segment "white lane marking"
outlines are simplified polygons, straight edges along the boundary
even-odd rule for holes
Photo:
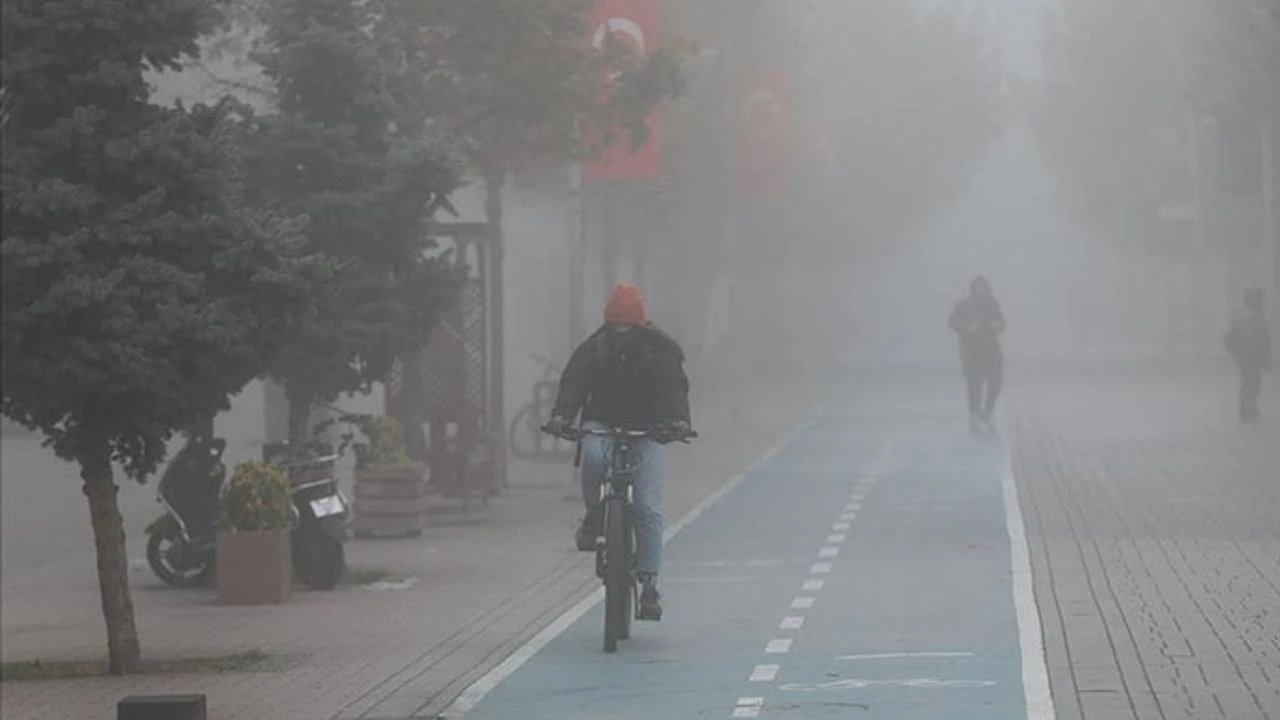
[[[669,576],[664,579],[665,583],[688,584],[742,583],[758,581],[770,579],[769,576],[759,575],[750,576],[745,575],[743,576],[705,577],[675,577]]]
[[[759,717],[762,709],[761,707],[740,706],[734,708],[731,717],[738,718],[752,718]]]
[[[847,522],[854,520],[856,517],[856,513],[852,512],[847,512],[839,516],[839,520]]]
[[[852,502],[846,505],[845,510],[849,512],[856,512],[862,509],[861,503],[856,502]]]
[[[827,536],[825,541],[828,543],[843,543],[846,539],[846,535],[842,533],[837,533],[835,534],[831,534]]]
[[[758,697],[740,697],[737,702],[733,712],[732,717],[758,717],[764,705],[764,698]]]
[[[756,665],[749,677],[749,682],[772,682],[776,679],[780,666],[776,665]]]
[[[815,602],[815,598],[811,596],[802,596],[794,598],[790,606],[792,609],[807,609],[812,608]]]
[[[766,647],[765,654],[785,654],[790,652],[793,641],[791,638],[779,638],[770,640]]]
[[[928,678],[886,679],[873,679],[851,678],[841,680],[819,683],[795,683],[781,686],[781,690],[791,692],[808,692],[824,690],[856,690],[879,686],[889,686],[928,689],[969,688],[982,688],[996,686],[995,681],[975,680],[947,680]]]
[[[604,597],[603,587],[598,587],[558,617],[518,648],[504,660],[461,692],[440,715],[444,720],[457,720],[473,709],[502,682],[524,665],[538,652],[565,631]],[[695,521],[745,481],[747,477],[771,461],[800,435],[814,424],[814,419],[798,425],[785,435],[771,449],[741,472],[726,481],[665,531],[663,541],[667,543],[686,527]]]
[[[833,546],[820,548],[819,557],[826,558],[831,558],[835,557],[839,554],[840,548]]]
[[[724,560],[711,560],[709,561],[702,561],[690,563],[688,565],[692,567],[715,568],[725,567],[728,563]]]
[[[802,587],[803,590],[808,591],[817,591],[823,589],[825,582],[823,579],[811,579],[805,581]]]
[[[764,698],[760,697],[741,697],[736,701],[736,706],[741,707],[759,707],[764,705]]]
[[[833,530],[838,531],[847,531],[851,529],[851,524],[848,522],[838,522],[833,525]]]
[[[1007,442],[1004,446],[1004,461],[1002,475],[1004,508],[1011,549],[1012,591],[1017,617],[1020,639],[1022,666],[1022,677],[1028,720],[1055,720],[1056,716],[1047,671],[1043,638],[1030,561],[1029,547],[1018,497],[1010,448]],[[1000,420],[1000,437],[1009,438],[1007,420],[1002,413]]]
[[[889,653],[861,654],[839,656],[835,659],[852,661],[906,658],[949,658],[974,657],[975,653],[969,652],[893,652]]]
[[[803,616],[785,616],[782,620],[778,629],[785,630],[795,630],[799,629],[803,626],[805,619]]]
[[[832,568],[832,563],[826,562],[816,562],[811,565],[810,570],[810,574],[826,574],[830,572]]]
[[[866,498],[866,494],[863,492],[856,492],[851,496],[851,500],[855,503],[863,502]]]
[[[784,565],[788,562],[785,560],[749,560],[744,564],[749,567],[774,567]]]

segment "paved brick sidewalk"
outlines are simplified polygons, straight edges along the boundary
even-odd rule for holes
[[[154,658],[209,656],[259,650],[271,656],[267,667],[239,673],[2,683],[0,700],[5,720],[92,720],[114,718],[114,703],[126,694],[160,692],[208,692],[211,720],[401,720],[433,717],[464,688],[596,585],[589,557],[570,550],[570,534],[580,510],[566,497],[571,486],[568,466],[514,465],[512,488],[469,520],[454,505],[441,505],[431,528],[418,540],[360,540],[349,544],[349,563],[354,569],[387,571],[388,589],[345,585],[331,592],[297,592],[292,602],[280,607],[231,608],[214,605],[211,591],[176,591],[162,587],[141,564],[134,569],[135,602],[145,654]],[[777,401],[699,402],[701,442],[673,452],[665,501],[668,517],[673,520],[771,446],[779,435],[811,414],[812,405],[799,395],[778,393]],[[26,578],[4,579],[3,659],[88,659],[102,656],[103,638],[93,577],[78,573],[36,573]]]
[[[1060,720],[1280,720],[1280,423],[1242,428],[1232,422],[1234,389],[1230,376],[1183,372],[1175,374],[1111,373],[1013,385],[1010,396],[1015,462],[1028,529],[1053,690]]]

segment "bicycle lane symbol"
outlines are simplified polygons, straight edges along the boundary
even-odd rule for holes
[[[948,680],[928,678],[882,679],[850,678],[820,683],[793,683],[781,685],[779,689],[785,692],[810,692],[840,690],[858,690],[879,687],[896,687],[916,689],[962,689],[985,688],[995,686],[997,682],[981,680]]]

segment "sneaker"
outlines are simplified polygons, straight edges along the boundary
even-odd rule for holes
[[[639,620],[650,621],[660,621],[662,614],[661,596],[656,587],[656,583],[650,582],[644,584],[640,597],[637,615]]]
[[[583,518],[575,534],[575,542],[578,550],[584,552],[591,552],[597,550],[597,542],[600,532],[599,514],[588,511]]]

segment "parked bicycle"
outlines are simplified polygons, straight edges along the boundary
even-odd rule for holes
[[[542,428],[550,420],[558,392],[559,366],[551,360],[534,355],[532,359],[543,367],[543,377],[532,386],[531,400],[519,409],[509,424],[508,441],[512,456],[520,459],[560,461],[569,458],[574,451],[574,444],[543,433]]]
[[[616,652],[618,641],[628,639],[638,606],[639,585],[635,573],[636,564],[633,499],[633,481],[641,454],[637,452],[637,445],[646,440],[661,442],[687,442],[697,436],[691,432],[685,437],[671,437],[650,431],[621,428],[602,429],[582,428],[571,432],[563,439],[577,442],[586,436],[610,437],[610,455],[605,477],[601,484],[602,530],[596,546],[596,573],[605,586],[604,652]]]

